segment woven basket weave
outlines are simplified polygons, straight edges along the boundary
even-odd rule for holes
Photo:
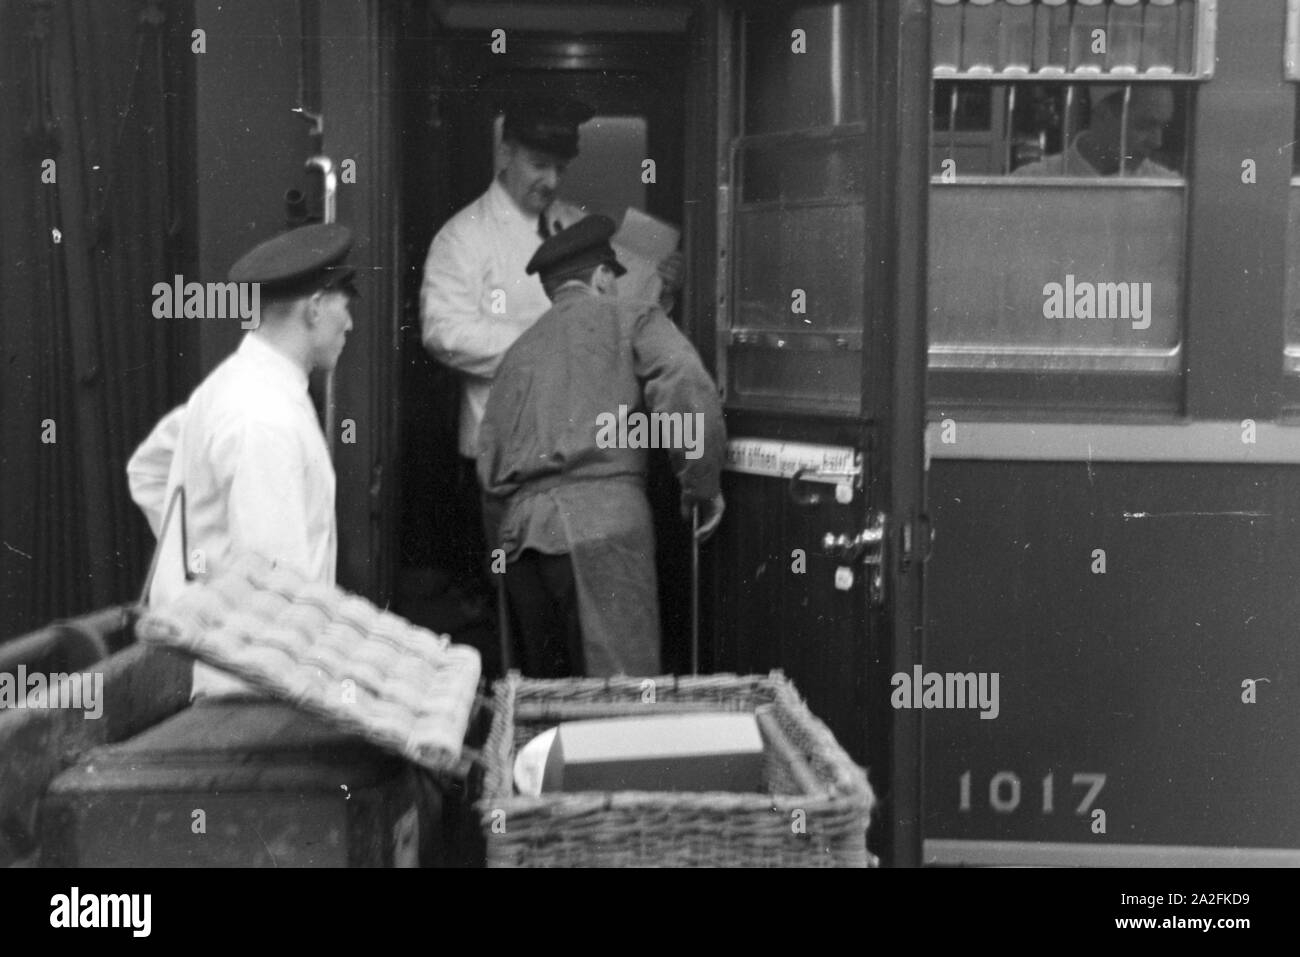
[[[614,866],[867,867],[866,834],[874,798],[864,771],[852,763],[826,726],[811,713],[781,671],[767,676],[734,676],[540,680],[522,679],[515,671],[495,685],[493,722],[483,754],[484,784],[476,808],[485,837],[489,867],[609,867]],[[562,721],[588,718],[709,711],[750,711],[767,704],[790,746],[805,759],[819,790],[804,794],[795,782],[800,779],[777,749],[765,747],[764,793],[695,792],[584,792],[527,797],[515,794],[513,772],[516,751],[537,734]]]
[[[314,583],[255,554],[245,554],[210,579],[190,583],[168,604],[147,610],[137,624],[137,635],[144,641],[184,651],[251,684],[254,691],[277,697],[438,773],[460,773],[463,746],[481,670],[479,652],[421,628],[333,585]]]

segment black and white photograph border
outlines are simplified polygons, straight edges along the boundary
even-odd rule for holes
[[[0,867],[490,867],[1245,868],[1300,866],[1300,642],[1300,92],[1300,0],[555,0],[0,0]],[[1103,919],[1250,917],[1229,880],[1203,909],[1186,881],[1139,889]],[[111,901],[68,885],[52,926],[149,926],[148,900]]]

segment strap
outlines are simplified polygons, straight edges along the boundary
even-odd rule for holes
[[[139,601],[141,607],[147,606],[148,599],[164,547],[169,540],[169,532],[174,516],[179,514],[181,551],[180,558],[184,575],[187,581],[194,580],[187,562],[188,548],[185,509],[185,492],[183,486],[178,486],[174,491],[169,502],[159,529],[158,537]]]

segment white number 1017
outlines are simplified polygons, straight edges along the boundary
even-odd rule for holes
[[[988,789],[988,804],[997,813],[1008,814],[1017,810],[1021,802],[1021,780],[1015,773],[1010,771],[999,771],[990,778]],[[1074,773],[1070,782],[1074,785],[1084,785],[1088,788],[1074,812],[1077,815],[1086,815],[1105,785],[1106,777],[1105,773]],[[1042,795],[1041,812],[1046,815],[1054,812],[1054,772],[1049,772],[1042,780]],[[967,770],[960,775],[960,788],[959,811],[966,812],[971,811],[971,772]]]

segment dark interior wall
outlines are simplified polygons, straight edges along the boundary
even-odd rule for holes
[[[314,151],[308,124],[290,111],[303,103],[304,19],[317,12],[313,0],[252,2],[101,0],[51,4],[0,1],[0,119],[13,134],[0,137],[0,169],[5,215],[0,231],[0,338],[5,364],[0,380],[0,541],[0,636],[13,635],[56,618],[127,600],[138,594],[154,541],[127,493],[124,463],[155,422],[236,346],[241,333],[237,320],[157,320],[151,316],[152,283],[183,273],[187,280],[220,280],[243,250],[285,227],[284,191],[320,192],[303,163]],[[58,185],[40,183],[40,161],[47,156],[58,159]],[[39,442],[45,418],[57,421],[58,444]],[[308,64],[308,97],[320,98],[315,62]],[[195,51],[192,30],[203,30],[204,51]],[[62,243],[50,239],[54,226],[61,228]]]
[[[0,183],[4,184],[4,213],[0,221],[0,461],[0,640],[36,625],[37,610],[26,599],[36,589],[36,569],[31,545],[37,540],[37,514],[29,505],[39,447],[32,439],[40,426],[18,410],[32,409],[31,397],[41,362],[37,346],[39,317],[31,305],[40,301],[46,282],[37,267],[38,219],[44,198],[39,189],[40,170],[21,134],[29,121],[30,93],[23,83],[32,26],[26,4],[11,0],[0,2],[0,125],[6,132],[0,139]]]
[[[402,255],[406,266],[401,283],[400,349],[403,418],[401,440],[401,522],[400,561],[404,566],[455,568],[464,563],[455,543],[463,536],[456,500],[441,491],[438,478],[453,466],[458,432],[459,378],[450,370],[436,363],[422,347],[419,296],[424,261],[436,230],[458,207],[453,204],[461,197],[448,197],[454,152],[442,148],[454,116],[451,106],[436,96],[439,28],[426,4],[415,4],[408,7],[397,50],[401,76],[399,160],[403,201]],[[433,536],[425,530],[436,527],[445,531]],[[445,532],[457,527],[456,536]]]
[[[930,505],[937,537],[927,574],[926,672],[999,672],[1000,714],[983,720],[973,711],[926,710],[926,838],[1299,847],[1300,832],[1293,806],[1300,779],[1294,744],[1300,737],[1300,504],[1300,467],[1280,465],[934,461],[930,475]],[[1106,834],[1093,833],[1091,814],[1076,813],[1088,787],[1073,782],[1076,773],[1107,776],[1094,806],[1107,812]],[[1259,679],[1256,704],[1243,702],[1245,679]],[[969,808],[961,808],[962,774],[969,772]],[[991,806],[990,787],[997,774],[1001,810]],[[1044,802],[1043,780],[1053,774],[1053,800]],[[1018,780],[1019,800],[1011,809],[1012,775]]]
[[[129,600],[138,594],[153,544],[148,527],[128,496],[124,463],[160,415],[186,394],[193,355],[191,327],[152,315],[153,283],[190,270],[193,241],[189,6],[152,0],[72,0],[58,4],[2,0],[0,9],[0,208],[0,470],[0,639],[52,620]]]
[[[206,31],[206,53],[195,54],[195,112],[198,177],[198,264],[200,281],[224,280],[229,267],[246,249],[284,229],[285,222],[284,193],[290,188],[306,189],[310,186],[303,164],[313,152],[308,123],[289,111],[301,105],[302,21],[300,0],[266,0],[257,3],[222,0],[194,0],[194,27]],[[241,333],[238,320],[205,322],[200,331],[202,375],[207,373],[237,346]]]

